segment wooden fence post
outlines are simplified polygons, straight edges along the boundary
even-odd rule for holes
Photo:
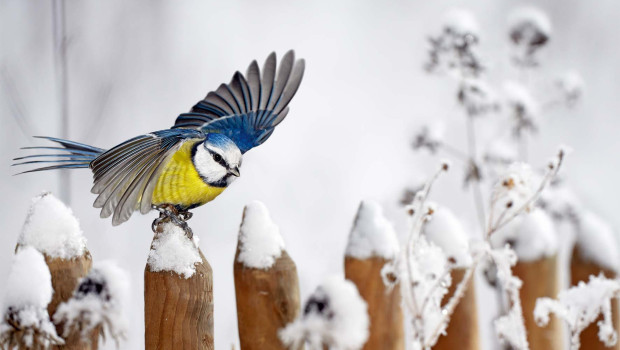
[[[287,349],[281,342],[278,336],[278,331],[299,316],[300,306],[299,285],[296,265],[284,249],[284,245],[277,226],[272,222],[266,208],[261,202],[255,201],[244,208],[234,265],[234,276],[239,334],[241,350]]]
[[[213,291],[212,269],[194,240],[190,240],[183,229],[165,220],[157,226],[144,274],[145,326],[145,350],[189,349],[214,350]]]
[[[357,287],[361,296],[367,302],[370,321],[370,331],[369,338],[363,349],[369,350],[373,349],[400,350],[404,349],[403,316],[401,306],[400,288],[397,286],[388,291],[381,278],[381,270],[390,260],[379,257],[374,257],[363,259],[345,256],[345,278],[353,282]]]
[[[346,279],[352,281],[356,286],[361,296],[367,303],[370,322],[369,337],[363,348],[367,350],[373,349],[400,350],[404,349],[404,335],[400,288],[396,287],[389,291],[382,280],[381,271],[385,265],[393,259],[398,251],[398,242],[393,227],[383,215],[381,207],[376,203],[369,201],[363,201],[360,205],[350,234],[344,262]]]
[[[79,282],[79,280],[87,275],[92,265],[92,260],[89,252],[85,247],[85,251],[83,255],[68,260],[61,258],[52,258],[44,253],[45,260],[50,270],[54,292],[52,300],[48,306],[48,313],[52,319],[60,303],[68,301],[72,296]],[[54,347],[54,349],[63,350],[98,350],[99,329],[94,330],[88,339],[84,339],[78,334],[72,334],[64,335],[64,323],[54,321],[58,335],[62,336],[65,341],[64,345]]]
[[[48,191],[34,198],[28,213],[16,250],[21,246],[32,246],[42,253],[50,271],[52,284],[54,292],[51,301],[48,305],[48,311],[51,321],[60,303],[68,301],[72,297],[73,293],[81,278],[87,275],[92,265],[92,261],[90,253],[86,247],[86,242],[78,223],[71,210]],[[78,337],[72,337],[65,339],[65,345],[53,347],[55,349],[86,350],[97,349],[99,334],[94,334],[88,339],[82,339]],[[64,330],[64,324],[60,322],[55,324],[58,335],[63,336]]]
[[[617,269],[620,268],[619,254],[613,231],[610,226],[592,213],[587,212],[580,217],[577,230],[577,240],[572,252],[570,265],[571,275],[571,285],[576,286],[580,281],[589,282],[589,276],[602,274],[608,278],[618,278]],[[607,347],[599,340],[597,320],[588,326],[580,335],[581,348],[591,350],[605,349],[620,350],[620,341],[611,347]],[[617,299],[612,299],[612,318],[616,331],[620,333],[620,315],[618,311],[619,304]]]
[[[543,327],[538,326],[534,318],[533,312],[535,308],[537,299],[543,297],[555,298],[559,292],[558,268],[557,263],[558,257],[556,254],[533,261],[518,261],[513,270],[513,274],[523,282],[520,292],[523,313],[528,340],[531,350],[563,350],[563,336],[561,320],[556,318],[552,318],[547,326]]]
[[[0,317],[0,349],[48,349],[55,345],[64,343],[63,339],[58,336],[46,310],[52,298],[51,276],[42,254],[32,246],[22,246],[16,251],[6,285],[7,289],[2,302],[3,308]]]
[[[454,293],[464,276],[468,267],[473,262],[469,253],[468,236],[456,216],[446,207],[439,206],[434,210],[432,218],[425,226],[423,232],[429,241],[441,247],[447,258],[455,267],[451,272],[452,283],[442,302],[445,304]],[[465,350],[476,350],[481,348],[480,341],[476,292],[474,278],[470,278],[466,291],[453,313],[448,324],[445,335],[440,336],[433,349],[440,350],[460,349]]]

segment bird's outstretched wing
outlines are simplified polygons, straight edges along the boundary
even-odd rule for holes
[[[190,112],[179,115],[176,120],[173,128],[188,128],[199,129],[206,133],[221,133],[232,139],[243,153],[263,143],[272,133],[275,127],[284,119],[288,112],[287,106],[295,94],[301,82],[304,73],[305,63],[303,59],[295,60],[294,51],[288,51],[281,60],[276,76],[276,56],[274,52],[270,54],[264,64],[262,74],[256,61],[252,62],[248,68],[245,76],[239,72],[235,73],[229,84],[221,84],[217,90],[209,92],[206,97],[195,105]]]
[[[204,134],[198,130],[186,129],[169,129],[139,136],[131,139],[105,152],[91,162],[89,167],[93,170],[94,183],[91,192],[99,195],[94,203],[94,207],[101,208],[101,217],[106,218],[113,214],[112,224],[117,225],[128,220],[134,211],[138,209],[144,214],[151,210],[151,201],[154,188],[161,172],[172,156],[180,147],[184,143],[188,141],[199,141],[204,139]]]

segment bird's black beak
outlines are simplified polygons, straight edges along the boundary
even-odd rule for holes
[[[240,176],[240,172],[238,167],[233,167],[228,170],[230,174],[234,175],[234,176],[238,177]]]

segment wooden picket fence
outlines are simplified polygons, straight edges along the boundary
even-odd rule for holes
[[[214,323],[213,276],[211,267],[200,251],[202,261],[196,264],[196,272],[189,279],[168,271],[152,271],[147,263],[144,274],[145,330],[145,349],[214,349]],[[285,250],[269,269],[250,268],[238,262],[239,249],[237,249],[233,270],[235,285],[239,334],[241,350],[266,349],[285,349],[278,337],[278,331],[300,314],[299,282],[295,263]],[[388,260],[378,257],[359,259],[346,256],[344,260],[345,277],[355,283],[368,306],[370,321],[370,335],[364,349],[402,350],[406,348],[399,288],[388,290],[382,281],[381,270]],[[525,282],[521,294],[531,349],[564,349],[561,325],[555,324],[542,328],[535,325],[531,314],[537,298],[545,296],[555,297],[558,291],[557,255],[534,262],[520,263],[515,267],[515,274]],[[473,279],[467,293],[454,313],[446,335],[442,336],[435,349],[480,350],[478,315]],[[70,298],[80,279],[87,274],[91,266],[91,255],[86,251],[81,258],[68,260],[46,258],[52,277],[54,298],[47,309],[52,316],[57,306]],[[615,273],[586,260],[575,249],[571,262],[572,284],[602,272],[609,277],[616,277]],[[98,348],[99,332],[95,331],[88,340],[78,337],[66,337],[65,344],[54,349],[91,350]],[[598,339],[594,325],[582,334],[583,349],[604,349]],[[454,285],[460,282],[464,271],[453,270]],[[617,327],[620,321],[616,311],[613,319]]]

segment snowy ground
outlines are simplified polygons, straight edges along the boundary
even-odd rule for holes
[[[444,11],[454,6],[466,6],[479,17],[484,51],[506,57],[504,34],[506,19],[514,1],[382,2],[341,1],[286,2],[272,1],[243,1],[178,3],[109,1],[96,3],[73,2],[68,12],[71,139],[107,148],[135,135],[169,127],[174,118],[255,58],[262,60],[274,49],[280,56],[291,47],[307,62],[306,76],[287,118],[265,145],[246,154],[241,178],[216,201],[196,210],[191,224],[202,249],[214,269],[216,348],[228,348],[237,342],[232,266],[243,207],[256,198],[266,204],[284,239],[287,251],[297,263],[304,300],[328,274],[341,274],[348,233],[361,199],[372,199],[384,204],[388,217],[398,222],[397,200],[404,185],[412,185],[435,169],[436,161],[431,157],[415,155],[408,146],[415,127],[431,119],[449,117],[448,138],[464,145],[459,129],[463,120],[445,80],[428,76],[421,68],[426,56],[426,35],[435,31]],[[543,73],[553,76],[574,68],[580,71],[587,85],[585,100],[574,113],[554,112],[543,125],[545,138],[536,142],[531,162],[541,164],[559,143],[570,144],[575,150],[563,170],[587,205],[618,228],[620,219],[616,214],[619,171],[616,160],[620,83],[620,58],[617,2],[610,0],[592,2],[547,0],[536,3],[550,15],[556,33],[544,55],[551,63]],[[19,155],[18,147],[35,145],[31,135],[58,135],[51,49],[51,11],[40,3],[2,0],[0,4],[0,116],[1,120],[0,155],[4,169],[0,174],[0,192],[4,201],[0,219],[4,226],[0,238],[0,295],[4,294],[12,254],[32,197],[44,190],[58,191],[58,173],[41,173],[14,177],[10,159]],[[85,170],[72,173],[71,209],[79,219],[94,260],[113,259],[130,272],[133,284],[129,311],[130,333],[126,349],[141,349],[143,342],[143,273],[152,236],[150,225],[155,215],[135,216],[127,223],[114,228],[90,206],[96,197],[89,192],[91,175]],[[435,188],[432,200],[449,206],[467,227],[475,227],[475,215],[469,194],[461,192],[461,172],[455,171],[440,179]],[[492,70],[503,71],[507,62],[489,62]],[[481,324],[486,339],[489,327]],[[480,298],[492,299],[482,291]],[[21,112],[26,119],[15,119]]]

